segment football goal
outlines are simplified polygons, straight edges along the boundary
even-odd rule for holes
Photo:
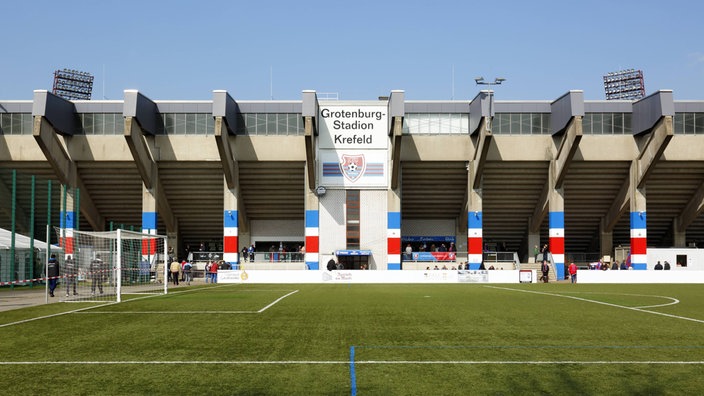
[[[113,301],[120,302],[124,294],[160,294],[168,292],[168,284],[165,280],[167,267],[164,263],[168,260],[166,236],[147,234],[119,229],[115,231],[95,232],[62,229],[56,228],[62,250],[56,257],[60,264],[60,286],[56,291],[56,296],[65,301]]]

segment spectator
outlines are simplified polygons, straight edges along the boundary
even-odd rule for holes
[[[670,270],[671,268],[671,266],[668,261],[665,261],[664,264],[664,270]]]
[[[548,277],[550,268],[548,264],[546,258],[542,260],[541,268],[541,272],[542,274],[541,279],[544,283],[548,283],[549,279]]]
[[[577,267],[575,263],[573,262],[571,262],[568,268],[568,271],[570,275],[571,283],[576,283],[577,281]]]
[[[177,286],[179,285],[179,273],[181,270],[181,265],[178,261],[174,260],[170,265],[171,278],[174,285]]]
[[[74,260],[70,254],[66,259],[65,264],[66,286],[66,296],[68,298],[70,291],[72,285],[73,291],[73,295],[77,295],[77,279],[78,269]]]
[[[92,280],[91,287],[91,295],[95,295],[96,286],[102,295],[103,293],[103,283],[105,279],[106,271],[104,267],[104,263],[101,259],[100,255],[96,253],[95,259],[91,261],[89,268],[89,273]]]
[[[49,292],[50,297],[54,297],[54,291],[57,285],[58,279],[60,272],[59,263],[57,259],[55,254],[51,254],[50,258],[47,265],[47,272]]]
[[[659,260],[653,269],[658,270],[663,270],[663,267]]]
[[[211,281],[213,284],[217,283],[218,264],[217,262],[213,262],[210,267]]]
[[[190,262],[186,262],[183,266],[184,280],[188,286],[189,285],[192,277],[191,276],[192,265]]]

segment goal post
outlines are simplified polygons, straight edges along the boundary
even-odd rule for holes
[[[57,290],[58,296],[64,301],[109,301],[121,302],[125,294],[164,294],[168,292],[168,284],[166,275],[168,258],[168,242],[166,236],[148,234],[120,229],[113,231],[96,232],[73,230],[68,231],[57,228],[63,250],[63,257],[59,257],[61,272],[61,290]]]

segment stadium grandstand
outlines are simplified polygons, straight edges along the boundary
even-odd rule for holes
[[[472,99],[447,101],[409,101],[401,89],[374,100],[330,100],[306,89],[299,100],[246,101],[234,97],[228,91],[214,90],[210,101],[157,100],[141,92],[126,89],[122,100],[68,100],[41,89],[29,101],[0,100],[0,193],[13,206],[2,204],[0,228],[23,230],[44,241],[46,216],[30,216],[30,202],[57,202],[52,222],[69,230],[104,231],[123,224],[141,232],[168,236],[175,256],[205,261],[216,259],[253,268],[324,270],[331,259],[348,269],[387,271],[424,268],[437,264],[478,269],[483,262],[529,263],[536,259],[535,249],[547,243],[557,277],[564,276],[564,265],[569,259],[584,263],[615,254],[616,247],[628,248],[630,263],[635,270],[648,269],[648,248],[695,247],[704,242],[704,101],[676,101],[671,90],[659,90],[639,100],[586,101],[581,90],[570,90],[557,99],[495,102],[492,90],[479,90]],[[29,176],[53,182],[54,195],[34,194],[27,183],[12,187]]]

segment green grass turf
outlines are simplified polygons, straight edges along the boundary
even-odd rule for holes
[[[0,386],[6,393],[133,394],[244,394],[267,395],[291,394],[312,395],[351,394],[353,384],[359,395],[573,394],[594,395],[661,395],[702,394],[704,387],[704,289],[699,285],[594,285],[549,284],[469,285],[212,285],[174,289],[167,296],[137,297],[119,304],[103,305],[84,311],[0,327]],[[89,306],[89,304],[56,304],[0,313],[0,325]],[[354,365],[349,364],[354,347]]]

